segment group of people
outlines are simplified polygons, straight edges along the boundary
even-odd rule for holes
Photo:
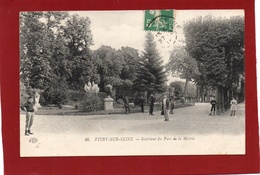
[[[231,113],[230,116],[232,116],[236,117],[237,104],[237,100],[233,97],[231,101],[230,102],[230,109]],[[217,100],[216,102],[215,98],[214,98],[210,101],[211,107],[210,114],[208,115],[216,115]]]
[[[34,119],[34,113],[39,107],[39,102],[38,104],[39,98],[39,94],[36,93],[35,96],[31,96],[29,97],[27,102],[22,106],[22,111],[23,109],[26,113],[26,114],[25,135],[28,136],[32,135],[31,127],[32,127]],[[164,115],[164,121],[169,121],[169,114],[173,114],[174,106],[174,97],[169,98],[165,95],[164,94],[162,101],[162,108],[161,115]],[[151,93],[149,100],[149,115],[154,115],[154,111],[155,97]],[[234,97],[230,102],[231,108],[230,107],[231,112],[230,116],[235,116],[236,118],[237,101]],[[215,115],[216,113],[217,101],[214,99],[210,101],[211,106],[210,115]],[[124,105],[126,112],[126,114],[130,114],[129,98],[126,95],[124,98]],[[144,109],[145,99],[142,95],[140,99],[141,112],[144,112]]]
[[[170,99],[165,95],[163,96],[162,105],[162,110],[161,114],[164,115],[165,121],[169,121],[169,114],[173,114],[174,106],[174,97],[171,97]],[[154,115],[154,110],[155,98],[153,94],[151,94],[149,100],[149,115]],[[129,98],[126,95],[123,99],[124,103],[124,107],[126,111],[126,114],[130,114]],[[140,98],[140,102],[141,112],[144,113],[144,108],[145,100],[144,96],[141,96]]]

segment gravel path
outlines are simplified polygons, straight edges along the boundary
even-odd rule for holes
[[[173,114],[170,114],[170,122],[165,122],[163,116],[160,115],[160,111],[156,111],[154,116],[148,115],[148,112],[125,115],[106,115],[84,116],[58,116],[36,115],[34,124],[32,129],[35,134],[29,137],[24,135],[24,128],[25,116],[21,114],[21,156],[71,156],[75,155],[79,156],[94,155],[162,155],[217,154],[243,154],[245,150],[245,123],[244,108],[243,104],[240,105],[236,118],[229,116],[229,112],[218,116],[209,116],[207,113],[208,104],[198,103],[195,106],[176,109]],[[107,141],[112,137],[116,138],[112,141]],[[101,137],[106,139],[102,141],[98,141]],[[124,141],[117,141],[123,137]],[[132,139],[132,141],[125,141],[128,139]]]

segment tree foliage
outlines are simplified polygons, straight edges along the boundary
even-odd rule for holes
[[[217,88],[217,101],[219,102],[221,110],[223,110],[224,105],[229,106],[227,101],[231,98],[229,94],[236,95],[237,91],[235,92],[233,87],[240,82],[241,85],[241,76],[244,77],[244,17],[238,16],[227,18],[215,18],[211,16],[207,16],[203,18],[199,17],[187,22],[184,26],[184,31],[186,42],[186,49],[191,56],[196,59],[201,75],[194,80],[202,87],[206,85],[212,86]]]
[[[90,20],[86,17],[80,17],[77,15],[70,15],[66,12],[23,12],[20,16],[20,60],[21,64],[20,69],[20,73],[22,81],[27,83],[30,87],[35,88],[45,89],[55,81],[61,78],[67,82],[68,88],[73,89],[81,89],[87,81],[94,81],[99,82],[99,78],[89,47],[93,42],[90,27]]]
[[[200,17],[186,23],[184,29],[186,40],[186,44],[187,50],[191,56],[199,62],[198,65],[204,69],[204,73],[208,82],[215,86],[228,87],[235,81],[239,78],[239,74],[243,74],[244,70],[244,18],[239,16],[229,18],[231,19],[213,18],[212,16],[208,16],[204,18]]]
[[[106,84],[110,84],[114,86],[121,85],[122,82],[121,81],[120,75],[123,68],[124,60],[121,55],[120,52],[113,48],[109,46],[101,46],[100,48],[94,51],[93,55],[96,62],[98,74],[100,75],[100,87],[103,92]]]
[[[162,59],[159,54],[159,53],[156,48],[156,44],[153,37],[152,33],[148,32],[146,35],[146,39],[144,51],[142,56],[139,62],[139,64],[138,68],[136,72],[137,73],[136,78],[134,82],[134,88],[138,91],[144,92],[147,91],[149,96],[151,93],[160,92],[164,92],[166,87],[165,85],[167,80],[166,77],[166,72],[164,66],[161,64],[163,63]]]
[[[178,76],[181,78],[186,80],[184,91],[184,94],[187,95],[187,88],[188,82],[200,75],[197,64],[196,60],[190,56],[188,52],[186,51],[185,47],[181,46],[177,46],[172,50],[169,61],[166,66],[167,70],[171,72],[173,76]]]

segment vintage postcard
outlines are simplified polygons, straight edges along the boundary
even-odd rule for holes
[[[152,9],[150,10],[104,11],[23,11],[19,13],[20,61],[20,157],[27,157],[94,156],[121,156],[196,155],[246,155],[246,149],[245,90],[246,86],[245,71],[245,14],[243,9],[223,10],[194,10]]]

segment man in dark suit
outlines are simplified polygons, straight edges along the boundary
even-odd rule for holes
[[[149,102],[150,106],[149,113],[149,115],[155,115],[153,114],[154,106],[155,99],[153,95],[153,94],[151,94]]]

